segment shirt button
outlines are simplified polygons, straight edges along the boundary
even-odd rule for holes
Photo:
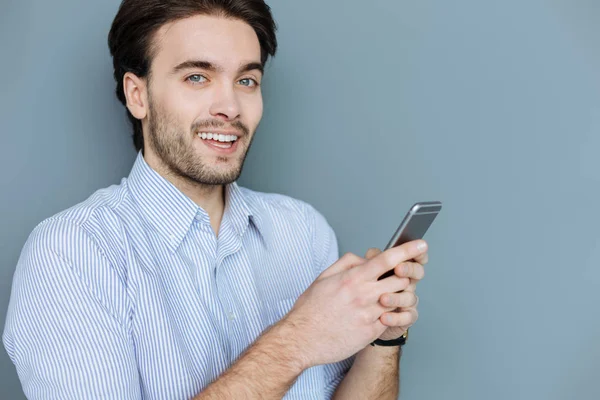
[[[228,318],[231,322],[232,321],[236,319],[236,315],[232,312],[229,312],[228,314]]]

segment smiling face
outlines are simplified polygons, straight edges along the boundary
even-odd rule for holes
[[[219,185],[231,183],[239,177],[249,147],[262,116],[263,106],[260,84],[262,77],[261,50],[257,35],[249,25],[239,20],[205,15],[199,15],[166,24],[159,29],[153,40],[153,56],[145,92],[144,110],[135,110],[142,120],[144,135],[144,157],[151,166],[164,174],[205,185]]]

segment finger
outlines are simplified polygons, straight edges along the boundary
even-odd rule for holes
[[[403,278],[393,275],[389,277],[377,282],[376,287],[377,296],[380,296],[386,293],[394,293],[402,291],[406,289],[410,284],[410,279],[406,278]]]
[[[415,258],[419,256],[427,251],[427,243],[423,240],[416,240],[394,247],[383,252],[367,262],[364,267],[361,267],[367,277],[375,280],[388,271],[392,269],[399,264]]]
[[[412,279],[411,278],[409,286],[404,290],[406,291],[410,291],[414,292],[416,291],[416,287],[420,280]]]
[[[380,296],[379,300],[382,306],[387,307],[405,308],[412,307],[416,307],[418,302],[418,298],[414,292],[405,291],[401,293],[386,293]]]
[[[367,260],[352,253],[347,253],[329,267],[319,275],[319,279],[325,278],[347,270],[359,265],[364,264]]]
[[[381,323],[380,317],[373,323],[372,330],[371,338],[370,343],[379,337],[387,330],[387,326]]]
[[[421,264],[422,265],[426,265],[428,262],[429,261],[428,252],[425,253],[415,258],[414,261]]]
[[[382,252],[380,249],[374,248],[369,248],[366,253],[365,258],[367,259],[371,259],[373,258]]]
[[[403,327],[407,329],[411,327],[417,321],[418,317],[418,312],[413,308],[409,308],[401,312],[388,312],[383,314],[380,318],[381,323],[389,327]]]
[[[395,272],[396,276],[404,278],[408,278],[412,280],[420,281],[424,277],[425,273],[424,267],[420,263],[407,261],[400,264],[395,267]]]
[[[407,313],[411,314],[411,320],[412,322],[408,325],[407,325],[403,327],[407,329],[413,326],[417,321],[419,317],[418,309],[415,307],[410,307],[412,308],[408,308],[400,309],[399,313]]]
[[[376,303],[378,304],[373,305],[373,307],[369,309],[369,313],[373,316],[373,321],[378,321],[382,314],[390,312],[400,312],[400,309],[397,307],[390,307],[384,306],[380,303]]]

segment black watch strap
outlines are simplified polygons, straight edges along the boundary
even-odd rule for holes
[[[408,337],[408,329],[403,335],[396,339],[390,340],[385,340],[377,339],[370,344],[373,346],[377,345],[380,346],[402,346],[405,344]]]

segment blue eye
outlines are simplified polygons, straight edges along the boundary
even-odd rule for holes
[[[198,74],[194,74],[187,78],[190,82],[195,84],[199,83],[203,83],[207,79],[203,76]]]
[[[250,78],[245,78],[239,81],[239,82],[242,86],[253,87],[258,85],[258,84],[254,79]]]

